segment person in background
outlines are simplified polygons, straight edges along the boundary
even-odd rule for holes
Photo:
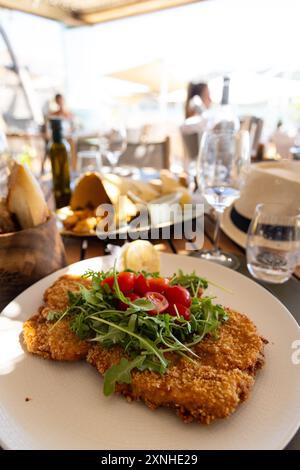
[[[41,166],[41,174],[45,173],[44,172],[44,168],[47,157],[48,157],[49,143],[51,139],[51,130],[50,121],[53,119],[62,119],[63,134],[65,138],[69,139],[69,143],[73,141],[70,140],[75,129],[75,120],[74,116],[68,109],[65,103],[64,95],[57,93],[54,98],[51,102],[46,104],[44,110],[44,117],[45,121],[41,129],[41,132],[44,138],[45,146],[45,151]]]
[[[57,117],[69,122],[71,128],[73,128],[73,122],[74,118],[73,114],[69,111],[65,103],[65,100],[62,94],[59,93],[55,95],[54,100],[56,109],[50,112],[49,117],[50,119],[53,118]]]
[[[207,83],[202,82],[196,83],[190,82],[188,85],[187,96],[185,108],[185,119],[195,116],[199,116],[205,111],[210,108],[212,102],[209,89]]]
[[[51,105],[47,120],[56,119],[62,119],[63,132],[65,137],[68,137],[72,135],[76,128],[75,117],[69,110],[65,103],[64,96],[59,93],[55,95],[54,100],[53,107]]]
[[[278,120],[275,131],[271,135],[268,142],[266,152],[267,157],[270,153],[271,148],[271,159],[274,153],[275,158],[291,158],[290,150],[294,143],[294,135],[290,135],[290,134],[283,124],[282,120]]]

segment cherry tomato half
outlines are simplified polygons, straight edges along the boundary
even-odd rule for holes
[[[130,272],[120,272],[117,277],[120,290],[125,294],[126,294],[133,290],[134,289],[135,279],[135,274]]]
[[[185,320],[189,320],[190,318],[190,311],[187,307],[182,304],[176,303],[177,304],[170,303],[168,308],[167,311],[171,316],[177,316],[177,310],[178,312],[178,314],[184,318]]]
[[[191,297],[189,291],[185,288],[184,287],[175,285],[176,286],[171,286],[166,289],[165,294],[166,298],[170,302],[168,303],[181,304],[187,307],[190,307],[191,303]]]
[[[144,275],[143,274],[139,274],[135,279],[134,286],[134,292],[135,292],[141,296],[143,296],[150,290],[149,288],[148,281]]]
[[[129,305],[124,302],[120,301],[119,300],[118,305],[119,310],[126,311]],[[134,293],[130,293],[125,296],[131,301],[133,301],[141,297]]]
[[[106,278],[101,282],[101,286],[104,286],[106,283],[110,288],[112,290],[113,290],[114,280],[114,276],[110,276]]]
[[[148,300],[152,302],[152,303],[155,307],[154,309],[148,312],[151,315],[155,315],[163,312],[167,309],[169,304],[165,296],[157,292],[147,292],[145,296]]]
[[[164,293],[165,291],[168,287],[169,283],[169,279],[163,278],[151,278],[149,279],[148,280],[149,288],[148,290],[153,292]]]

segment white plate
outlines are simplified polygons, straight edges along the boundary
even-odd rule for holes
[[[0,437],[2,445],[9,449],[256,449],[282,449],[289,441],[300,424],[300,366],[292,363],[292,343],[300,337],[300,330],[292,316],[281,303],[263,288],[240,274],[215,264],[193,258],[176,255],[162,254],[163,275],[168,275],[180,268],[187,272],[194,270],[218,284],[232,290],[233,294],[214,288],[208,288],[211,293],[217,295],[219,302],[245,313],[255,322],[259,330],[270,342],[266,347],[266,365],[258,374],[254,388],[249,399],[229,418],[206,426],[195,423],[186,425],[170,410],[160,409],[153,412],[141,403],[128,404],[124,398],[117,396],[105,398],[102,393],[102,380],[96,370],[84,362],[74,363],[60,363],[48,361],[24,352],[19,339],[23,321],[35,312],[41,303],[44,290],[62,273],[83,273],[87,268],[98,269],[111,267],[112,257],[90,259],[75,264],[45,278],[29,288],[8,305],[0,317]],[[25,401],[26,396],[32,400]]]

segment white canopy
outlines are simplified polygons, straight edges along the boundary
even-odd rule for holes
[[[137,1],[129,0],[0,0],[0,6],[12,9],[18,10],[61,21],[68,25],[73,26],[87,24],[94,24],[113,20],[135,15],[152,12],[168,8],[199,2],[204,0],[141,0]]]

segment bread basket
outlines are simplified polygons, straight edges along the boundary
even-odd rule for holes
[[[0,313],[4,307],[8,303],[20,293],[32,284],[51,273],[67,265],[64,248],[60,235],[57,229],[55,216],[52,213],[46,222],[34,227],[6,234],[0,234]]]

